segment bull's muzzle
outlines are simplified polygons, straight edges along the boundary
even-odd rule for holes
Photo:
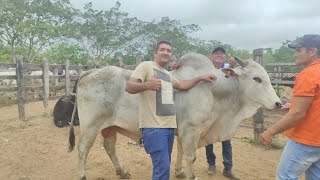
[[[275,104],[277,108],[281,108],[283,106],[281,102],[276,102]]]

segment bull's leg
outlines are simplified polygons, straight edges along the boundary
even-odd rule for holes
[[[79,163],[78,161],[79,174],[79,178],[82,180],[86,180],[85,170],[86,160],[89,152],[96,138],[98,131],[96,130],[92,130],[90,131],[81,131],[80,134],[78,146],[78,152],[79,152],[78,156]]]
[[[196,130],[190,129],[188,129],[188,132],[182,134],[181,140],[183,151],[186,162],[186,176],[188,180],[191,180],[196,179],[193,172],[193,164],[196,159],[196,153],[197,145],[199,138],[199,133],[196,133]]]
[[[116,155],[116,151],[115,146],[117,138],[117,132],[111,128],[107,128],[102,130],[102,134],[104,138],[104,147],[112,162],[116,171],[116,174],[120,176],[121,179],[129,179],[131,175],[130,174],[129,172],[123,169]]]
[[[178,178],[185,178],[185,176],[184,172],[182,168],[182,164],[183,152],[182,145],[180,140],[178,136],[177,141],[177,157],[175,167],[175,176]]]

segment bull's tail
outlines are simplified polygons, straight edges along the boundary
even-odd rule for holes
[[[82,74],[78,80],[77,80],[74,88],[73,91],[72,95],[76,96],[75,97],[75,100],[74,107],[72,115],[70,124],[69,139],[69,147],[68,152],[74,151],[73,150],[75,146],[75,135],[73,126],[74,118],[77,107],[77,97],[76,93],[78,93],[78,83],[80,82],[81,78],[82,78],[90,74],[96,70],[97,69],[92,69],[90,70],[89,70]]]
[[[73,125],[70,129],[69,136],[69,145],[68,152],[74,151],[73,150],[75,146],[75,137]]]
[[[75,146],[75,136],[73,124],[74,120],[75,113],[77,108],[77,97],[75,97],[75,101],[73,110],[70,124],[69,139],[69,147],[68,152],[74,151],[73,150]],[[74,97],[75,96],[77,95],[73,93]]]

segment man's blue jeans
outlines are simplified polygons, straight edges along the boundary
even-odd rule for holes
[[[222,142],[222,149],[223,163],[225,168],[227,169],[231,169],[233,164],[232,163],[232,150],[231,141],[229,140]],[[213,150],[213,144],[208,144],[210,145],[205,146],[206,150],[206,155],[208,164],[211,166],[215,166],[216,162],[215,163],[216,157]]]
[[[320,147],[314,146],[310,146],[299,143],[292,140],[289,140],[286,145],[282,153],[280,161],[277,168],[276,174],[277,180],[297,180],[299,176],[305,173],[305,180],[320,180]]]
[[[144,142],[144,147],[147,153],[150,154],[151,158],[152,158],[153,170],[152,180],[169,180],[170,178],[170,170],[171,156],[174,139],[174,129],[172,128],[142,128],[142,135]]]

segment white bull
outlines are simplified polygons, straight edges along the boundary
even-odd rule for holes
[[[10,69],[2,70],[0,72],[0,76],[9,76],[16,75],[16,69],[14,68],[8,68]],[[16,86],[17,85],[17,81],[14,79],[3,79],[5,80],[0,80],[0,85]]]
[[[186,176],[190,179],[194,178],[192,167],[197,147],[201,147],[207,144],[232,138],[241,121],[253,115],[261,105],[269,109],[273,109],[280,105],[280,101],[273,89],[266,71],[257,63],[253,61],[244,62],[239,60],[238,63],[243,66],[233,69],[223,69],[223,71],[215,69],[210,59],[202,55],[196,54],[187,54],[181,58],[180,64],[180,68],[172,72],[173,76],[180,80],[189,79],[210,73],[214,74],[219,78],[212,84],[201,82],[193,88],[188,91],[175,92],[175,102],[177,110],[178,136],[179,136],[177,161],[176,168],[176,175],[182,176],[182,148],[184,153],[186,162]],[[82,75],[78,83],[77,92],[77,99],[80,124],[80,136],[78,146],[79,156],[79,175],[80,179],[86,179],[85,170],[85,164],[88,153],[93,144],[98,133],[101,131],[104,141],[104,146],[116,170],[116,174],[123,178],[129,178],[130,174],[123,169],[120,164],[116,155],[115,145],[118,133],[122,134],[138,142],[140,136],[138,122],[138,95],[129,94],[124,90],[126,82],[132,73],[132,71],[119,68],[112,66],[108,66],[102,69],[92,70]],[[75,143],[73,127],[71,125],[69,140],[69,151],[73,150]],[[227,77],[223,72],[227,73],[231,77]]]
[[[36,70],[38,71],[33,71],[29,72],[29,76],[36,76],[43,75],[43,74],[42,70]],[[43,82],[42,78],[38,78],[40,79],[31,79],[31,84],[33,85],[42,84]],[[52,76],[53,74],[50,70],[48,73],[49,76]],[[49,80],[51,84],[52,82],[53,84],[54,80]]]

